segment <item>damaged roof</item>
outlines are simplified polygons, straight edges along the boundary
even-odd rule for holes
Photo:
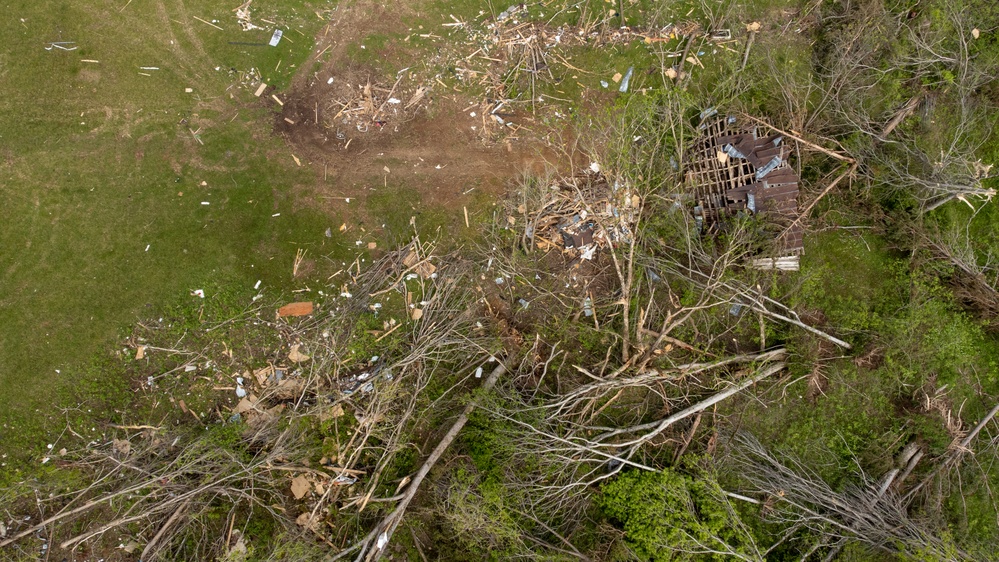
[[[705,120],[699,127],[703,134],[694,145],[687,163],[687,182],[693,189],[697,202],[694,215],[710,232],[726,217],[743,213],[763,214],[770,220],[785,227],[778,239],[778,252],[782,255],[798,255],[803,249],[803,230],[796,220],[798,216],[797,196],[799,189],[799,178],[788,162],[792,149],[784,141],[783,136],[756,125],[740,125],[734,116]]]

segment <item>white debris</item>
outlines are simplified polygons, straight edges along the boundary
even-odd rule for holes
[[[264,29],[251,23],[250,6],[252,0],[248,0],[235,10],[239,24],[243,31],[248,31],[256,29]]]

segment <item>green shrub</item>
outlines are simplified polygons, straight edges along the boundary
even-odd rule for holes
[[[622,527],[628,543],[640,559],[654,562],[697,559],[710,560],[728,560],[734,553],[749,554],[756,552],[753,540],[726,499],[717,483],[710,477],[692,477],[670,469],[657,472],[628,471],[603,486],[599,504],[605,515]]]

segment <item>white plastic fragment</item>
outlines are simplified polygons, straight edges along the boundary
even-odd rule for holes
[[[624,93],[628,91],[629,83],[634,71],[634,66],[628,68],[623,79],[619,88],[619,92]]]

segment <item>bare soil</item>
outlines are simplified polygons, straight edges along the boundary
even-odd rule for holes
[[[555,155],[542,142],[520,136],[483,141],[481,115],[472,116],[467,94],[448,90],[440,83],[424,78],[421,84],[410,75],[398,81],[398,90],[378,70],[350,61],[349,48],[361,42],[367,34],[397,31],[414,8],[403,2],[379,5],[363,0],[344,8],[319,34],[312,57],[302,65],[288,92],[279,95],[284,105],[278,106],[268,92],[261,97],[262,102],[280,111],[274,120],[274,132],[287,140],[293,158],[314,171],[315,182],[298,193],[323,210],[334,212],[347,210],[346,198],[363,202],[367,195],[391,185],[417,190],[421,204],[447,209],[459,209],[484,193],[498,197],[506,192],[518,175],[550,167]],[[375,94],[375,108],[381,110],[376,118],[348,119],[333,101],[360,96],[366,86]],[[421,101],[410,107],[405,107],[419,85],[429,86]],[[391,106],[386,103],[391,95],[400,100]],[[350,213],[357,213],[358,205],[350,203]],[[523,121],[530,121],[530,116],[517,116]],[[397,59],[400,53],[396,50],[390,54]]]

